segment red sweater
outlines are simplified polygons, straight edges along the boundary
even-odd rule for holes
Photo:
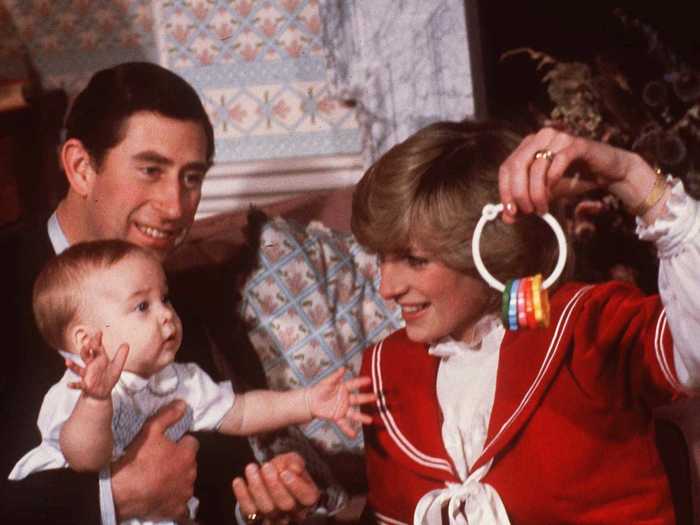
[[[492,467],[482,481],[496,488],[513,524],[605,524],[618,523],[675,524],[668,482],[655,445],[650,408],[683,396],[673,363],[673,344],[659,297],[645,297],[627,284],[616,282],[597,286],[565,285],[552,298],[552,321],[547,329],[506,332],[500,351],[495,398],[484,450],[471,471],[493,458]],[[364,429],[370,505],[381,523],[412,523],[416,503],[426,492],[443,487],[445,482],[459,482],[441,440],[442,415],[436,395],[436,381],[439,359],[428,354],[426,344],[413,343],[401,329],[364,353],[362,374],[372,376],[374,392],[381,397],[370,411],[374,421]]]

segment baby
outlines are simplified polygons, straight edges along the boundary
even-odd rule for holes
[[[344,369],[338,370],[312,387],[287,391],[258,390],[234,395],[230,382],[216,383],[195,364],[173,362],[183,337],[181,321],[169,301],[166,278],[160,262],[144,248],[119,240],[78,243],[50,261],[38,277],[33,290],[34,312],[40,331],[51,346],[59,350],[66,360],[67,372],[47,393],[40,411],[38,422],[43,442],[23,457],[12,470],[9,479],[21,479],[33,472],[69,466],[78,471],[99,471],[122,453],[149,416],[174,399],[183,399],[189,407],[181,423],[169,428],[170,438],[177,440],[187,431],[212,430],[233,435],[249,435],[309,421],[316,417],[331,421],[350,436],[356,435],[351,421],[369,422],[369,418],[353,407],[376,400],[373,394],[352,392],[370,383],[369,377],[343,381]]]

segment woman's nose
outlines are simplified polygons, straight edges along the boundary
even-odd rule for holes
[[[379,292],[382,298],[386,300],[394,300],[406,292],[408,286],[398,266],[390,262],[382,262],[380,265],[380,283]]]

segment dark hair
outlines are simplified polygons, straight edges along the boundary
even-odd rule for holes
[[[189,83],[173,72],[154,63],[142,62],[129,62],[96,72],[86,87],[76,98],[66,119],[66,139],[79,139],[99,168],[107,152],[124,138],[124,124],[129,117],[140,111],[154,112],[173,119],[197,122],[202,126],[207,142],[207,161],[212,162],[214,155],[214,135],[211,123],[198,94]]]
[[[151,258],[160,264],[157,258],[146,249],[126,241],[116,239],[82,242],[74,245],[48,261],[36,279],[33,290],[33,311],[40,333],[49,345],[57,349],[63,349],[65,333],[78,314],[85,297],[90,295],[83,287],[84,281],[97,270],[110,268],[129,256],[138,255]]]
[[[499,202],[498,171],[501,164],[520,142],[520,137],[505,125],[493,122],[466,122],[438,122],[420,130],[403,142],[393,147],[372,165],[359,182],[353,196],[351,228],[359,242],[373,252],[384,254],[409,252],[414,243],[431,253],[449,267],[480,279],[472,260],[471,239],[485,204]],[[556,238],[547,224],[537,216],[526,216],[510,226],[499,220],[489,222],[484,229],[480,244],[482,259],[491,273],[503,283],[508,279],[541,273],[546,276],[554,267],[558,252]]]

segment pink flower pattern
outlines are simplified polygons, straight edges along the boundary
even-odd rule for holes
[[[272,109],[272,113],[278,118],[282,120],[286,119],[290,111],[289,105],[282,99],[275,104]]]
[[[304,290],[307,284],[303,272],[294,271],[286,274],[285,273],[286,283],[291,293],[295,296]]]
[[[340,366],[345,366],[355,375],[359,369],[362,349],[370,344],[367,335],[380,339],[398,326],[396,306],[385,306],[376,293],[376,278],[368,276],[376,276],[376,258],[359,250],[353,238],[346,234],[336,234],[311,225],[305,229],[277,218],[263,228],[261,240],[262,245],[275,245],[277,258],[271,263],[266,247],[265,257],[244,288],[243,315],[255,328],[251,342],[264,365],[268,383],[284,389],[300,385],[314,384],[321,377]],[[322,427],[317,422],[301,429],[320,448],[345,448],[348,442],[340,441],[338,430]],[[356,267],[364,268],[364,272],[351,272],[345,266],[351,256]],[[295,297],[303,283],[304,299]],[[315,277],[325,271],[329,281]],[[269,307],[272,296],[276,298],[276,308]],[[281,304],[287,304],[283,313],[279,313]],[[353,303],[352,310],[346,308]]]
[[[263,313],[268,315],[273,313],[277,308],[279,304],[275,300],[274,296],[265,296],[260,298],[259,303],[260,308]]]
[[[297,58],[302,55],[303,48],[298,39],[294,39],[288,44],[284,48],[287,53],[290,57]]]
[[[240,124],[242,124],[246,117],[247,117],[248,113],[239,103],[229,109],[228,114],[231,119],[232,120]]]
[[[199,2],[191,9],[196,18],[201,21],[206,19],[208,13],[208,9],[205,2]]]
[[[222,40],[229,38],[232,34],[233,30],[233,26],[228,23],[222,23],[216,27],[215,31],[218,37]]]
[[[197,57],[201,65],[209,65],[213,63],[215,57],[214,56],[209,50],[210,49],[204,49],[200,53],[199,52]]]
[[[272,38],[277,33],[277,29],[278,23],[270,19],[265,19],[261,25],[261,29],[264,35],[268,38]]]
[[[252,11],[252,2],[245,0],[241,0],[235,4],[235,9],[239,16],[244,19],[248,17]]]
[[[313,326],[319,327],[325,323],[330,317],[328,310],[323,305],[319,304],[315,304],[307,311],[307,315],[311,321],[315,325]]]
[[[251,45],[251,44],[247,43],[240,51],[240,55],[245,61],[250,62],[254,61],[256,57],[258,52],[258,48]]]
[[[179,43],[184,44],[187,40],[190,30],[191,29],[179,24],[174,26],[171,32],[172,37]]]
[[[300,0],[280,0],[280,3],[287,12],[292,13],[296,10],[300,2]]]
[[[325,114],[330,114],[335,110],[336,106],[336,101],[327,96],[322,98],[318,102],[317,107],[319,111]]]
[[[305,20],[308,31],[312,33],[317,35],[321,33],[321,20],[318,15],[314,15],[309,17]]]

